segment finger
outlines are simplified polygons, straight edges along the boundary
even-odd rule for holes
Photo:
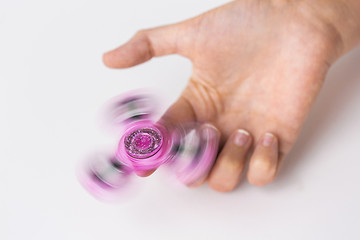
[[[195,115],[192,107],[190,103],[185,98],[181,96],[174,104],[172,104],[162,117],[160,119],[158,122],[160,125],[164,126],[167,130],[171,131],[172,128],[184,122],[190,122],[195,121]],[[156,169],[149,169],[151,170],[144,171],[140,171],[136,172],[137,175],[141,177],[145,177],[150,176],[154,171],[155,173]]]
[[[183,23],[169,25],[140,31],[133,36],[128,42],[121,46],[104,54],[103,57],[103,61],[105,65],[111,68],[125,68],[140,64],[151,59],[153,57],[160,56],[177,53],[179,46],[179,39],[181,39],[184,31]]]
[[[193,144],[189,145],[183,149],[186,154],[179,156],[176,160],[177,164],[176,169],[176,176],[179,181],[185,185],[189,187],[197,187],[201,185],[207,177],[214,163],[218,150],[218,146],[220,138],[220,133],[218,129],[213,125],[209,123],[205,123],[198,127],[197,132],[198,136],[195,138],[199,138],[200,142]],[[184,144],[186,145],[192,141],[190,140]]]
[[[153,170],[141,171],[137,171],[135,172],[138,176],[143,177],[147,177],[151,175],[155,170],[156,169],[151,169]]]
[[[209,177],[208,182],[209,186],[213,189],[220,192],[227,192],[231,191],[235,189],[239,182],[244,169],[247,154],[251,145],[252,139],[249,133],[245,130],[239,129],[231,135],[227,141],[216,162],[213,168]]]
[[[193,108],[190,102],[183,96],[181,96],[176,102],[172,104],[159,120],[158,122],[162,125],[169,129],[170,129],[179,125],[186,122],[195,122],[196,120],[196,116]]]
[[[275,177],[277,171],[278,163],[278,140],[274,134],[270,133],[265,133],[258,142],[250,161],[248,173],[248,179],[251,184],[259,186],[263,186],[273,181]]]

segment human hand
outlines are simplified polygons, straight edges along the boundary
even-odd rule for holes
[[[240,0],[234,1],[189,20],[171,25],[140,31],[128,42],[116,49],[104,54],[104,63],[111,68],[126,68],[145,62],[153,57],[171,54],[179,54],[190,59],[193,64],[193,72],[187,86],[179,98],[168,110],[161,120],[170,125],[186,121],[210,122],[216,126],[221,135],[220,145],[223,146],[208,179],[210,187],[221,192],[231,191],[236,187],[244,171],[247,158],[250,158],[247,176],[250,183],[260,186],[267,184],[274,180],[282,162],[293,146],[309,111],[322,85],[325,76],[332,63],[343,54],[355,46],[359,42],[354,37],[353,24],[338,23],[342,16],[350,7],[336,1],[259,1]],[[347,22],[353,23],[351,19]]]

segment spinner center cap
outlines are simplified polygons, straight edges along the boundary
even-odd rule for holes
[[[163,141],[162,136],[159,130],[153,127],[143,127],[134,130],[130,133],[124,138],[124,144],[127,154],[135,158],[147,158],[157,153],[161,147]]]

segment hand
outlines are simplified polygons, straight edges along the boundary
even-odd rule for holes
[[[282,162],[294,144],[307,115],[322,85],[325,76],[331,64],[352,45],[345,40],[342,32],[337,31],[338,26],[331,19],[337,19],[336,10],[332,12],[328,9],[324,14],[315,7],[312,1],[257,1],[239,0],[225,5],[189,20],[171,25],[140,31],[127,43],[114,50],[104,54],[104,63],[111,68],[126,68],[145,62],[153,57],[171,54],[179,54],[190,59],[193,64],[193,72],[187,86],[179,98],[168,110],[162,118],[167,124],[176,124],[183,121],[209,122],[215,125],[221,134],[221,151],[208,179],[210,187],[221,192],[231,191],[236,187],[244,170],[247,158],[250,158],[247,176],[250,183],[260,186],[267,184],[274,180]]]

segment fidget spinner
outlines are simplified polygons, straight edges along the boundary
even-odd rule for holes
[[[114,152],[110,154],[102,153],[98,153],[93,155],[86,160],[85,164],[81,166],[79,173],[79,179],[82,184],[91,194],[100,199],[105,200],[113,200],[122,197],[123,193],[129,188],[132,176],[136,173],[143,172],[152,171],[162,166],[167,166],[181,183],[188,185],[195,183],[205,178],[213,165],[216,156],[218,145],[218,141],[217,136],[213,136],[204,125],[197,123],[186,123],[170,128],[154,121],[156,101],[152,95],[141,92],[133,92],[129,94],[119,96],[109,101],[104,107],[104,116],[109,125],[116,131],[122,135]]]

